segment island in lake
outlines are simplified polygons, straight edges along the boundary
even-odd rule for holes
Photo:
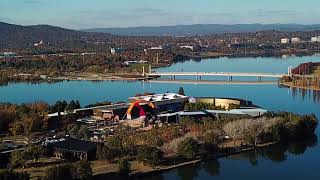
[[[216,159],[283,143],[305,141],[314,138],[318,120],[314,114],[306,115],[300,115],[288,112],[269,112],[247,100],[231,98],[199,97],[186,96],[183,88],[180,88],[178,93],[164,93],[160,94],[146,93],[130,97],[128,102],[113,103],[109,102],[102,102],[81,107],[79,101],[59,101],[52,105],[42,102],[18,105],[6,103],[1,103],[1,130],[2,134],[1,153],[1,167],[10,167],[10,170],[1,170],[1,175],[10,174],[21,179],[50,178],[55,177],[81,179],[93,178],[138,177],[161,172],[211,159]]]

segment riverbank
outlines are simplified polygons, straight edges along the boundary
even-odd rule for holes
[[[177,164],[165,166],[159,166],[153,167],[145,165],[142,163],[135,161],[130,161],[132,170],[129,176],[132,178],[135,177],[142,177],[154,174],[158,174],[175,169],[186,166],[191,165],[193,165],[209,160],[222,158],[246,152],[252,151],[258,148],[263,148],[277,144],[276,142],[271,142],[267,143],[259,144],[255,147],[246,147],[238,149],[235,148],[240,148],[235,144],[237,143],[229,143],[232,144],[226,148],[231,149],[235,149],[237,150],[221,153],[220,153],[213,155],[208,155],[205,157],[183,162]],[[118,165],[116,164],[107,164],[103,166],[101,164],[98,166],[93,166],[93,168],[94,176],[98,178],[103,178],[116,175],[118,171]],[[100,163],[95,162],[93,164],[98,164]]]

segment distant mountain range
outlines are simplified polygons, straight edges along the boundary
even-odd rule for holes
[[[67,49],[70,47],[81,47],[86,46],[86,40],[95,39],[103,39],[105,40],[113,36],[109,34],[118,35],[141,36],[185,36],[204,35],[213,34],[230,33],[253,32],[272,30],[281,31],[286,31],[290,32],[295,31],[311,31],[320,30],[320,25],[281,24],[249,24],[227,25],[214,24],[200,25],[184,25],[172,26],[150,27],[140,27],[118,28],[104,28],[81,30],[73,30],[47,25],[38,25],[24,26],[11,24],[0,22],[0,48],[8,49],[13,48],[17,49],[18,48],[22,49],[28,47],[32,47],[34,43],[42,41],[45,43],[48,42],[52,45],[56,44],[57,49],[63,46]]]
[[[297,31],[309,31],[320,30],[320,24],[311,25],[293,24],[237,24],[233,25],[213,24],[199,24],[195,25],[183,25],[171,26],[149,27],[139,27],[117,28],[105,28],[85,29],[81,31],[90,32],[100,32],[109,33],[115,35],[121,35],[144,36],[184,36],[203,35],[214,34],[231,33],[235,33],[254,32],[271,30],[282,31],[290,31],[288,32]]]
[[[59,43],[82,40],[80,38],[90,33],[78,31],[61,28],[47,25],[40,25],[24,26],[11,24],[0,22],[0,48],[3,47],[7,48],[14,47],[24,47],[32,45],[37,42],[41,41],[53,43],[58,42]]]

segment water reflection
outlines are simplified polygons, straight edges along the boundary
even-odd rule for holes
[[[279,163],[282,162],[286,160],[288,156],[292,155],[296,156],[304,154],[308,148],[316,147],[317,143],[317,137],[315,134],[313,137],[304,141],[297,141],[286,143],[282,143],[267,147],[259,149],[245,153],[228,157],[228,159],[248,159],[250,163],[254,166],[258,165],[258,163],[259,159],[264,158],[262,159],[272,160],[270,161]]]
[[[222,169],[231,169],[239,165],[245,167],[246,165],[246,161],[250,163],[251,166],[256,167],[262,166],[265,168],[266,161],[271,161],[274,163],[280,164],[285,163],[287,159],[291,156],[302,156],[308,149],[317,146],[317,135],[305,141],[293,142],[287,143],[283,143],[251,151],[235,155],[230,156],[226,158],[221,159],[209,160],[205,162],[199,164],[191,165],[179,168],[160,175],[152,175],[144,177],[139,179],[177,179],[185,180],[202,179],[210,179],[214,177],[223,177],[226,175],[222,173]],[[231,167],[226,165],[226,161],[231,161],[233,165]],[[223,163],[224,165],[220,164]]]
[[[312,99],[314,101],[312,102],[319,103],[320,101],[320,91],[318,90],[302,89],[303,88],[290,87],[278,86],[281,88],[289,88],[290,92],[292,95],[294,99],[299,98],[302,100],[308,99]]]
[[[194,164],[196,165],[186,166],[182,167],[177,169],[176,171],[178,178],[179,176],[181,180],[193,180],[193,179],[198,177],[199,176],[199,172],[201,169],[201,164]]]
[[[218,160],[216,159],[214,160],[212,160],[205,163],[203,163],[202,167],[205,172],[211,176],[216,176],[220,175],[220,164]]]

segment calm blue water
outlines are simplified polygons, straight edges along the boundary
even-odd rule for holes
[[[320,118],[320,109],[319,92],[293,90],[286,88],[280,88],[276,85],[225,85],[169,84],[148,83],[136,82],[110,82],[68,81],[52,84],[39,84],[33,85],[24,83],[16,84],[11,84],[4,87],[0,87],[0,102],[7,102],[18,103],[40,101],[45,101],[52,104],[58,100],[68,100],[77,99],[84,105],[100,101],[127,101],[127,98],[138,93],[147,92],[163,93],[164,92],[177,92],[179,87],[183,87],[187,95],[194,96],[233,97],[254,101],[252,102],[268,110],[277,111],[290,111],[303,114],[314,113]],[[254,164],[251,156],[243,154],[238,157],[219,159],[218,162],[213,161],[194,166],[190,166],[163,173],[162,175],[147,177],[144,179],[237,179],[301,179],[320,179],[319,165],[320,159],[320,147],[315,141],[316,145],[310,146],[300,146],[295,146],[277,151],[268,156],[257,153],[254,156]],[[177,63],[170,67],[158,69],[160,71],[178,71],[182,69],[185,71],[218,71],[249,72],[286,73],[288,66],[296,66],[302,62],[316,61],[320,61],[320,57],[311,56],[309,57],[293,57],[285,59],[273,58],[224,58],[204,60],[200,62],[189,61],[182,63]],[[300,154],[290,149],[299,149]],[[319,127],[316,133],[320,136]]]
[[[180,71],[189,72],[233,72],[250,72],[273,73],[287,73],[288,67],[291,66],[295,67],[304,62],[320,62],[320,57],[316,55],[312,56],[298,57],[292,56],[287,58],[263,57],[248,57],[232,58],[224,57],[213,59],[207,59],[200,61],[191,60],[183,62],[179,62],[172,65],[173,66],[158,69],[157,71],[176,72],[182,72]]]
[[[296,67],[300,64],[306,62],[316,62],[320,61],[320,57],[315,55],[314,56],[298,57],[292,56],[287,58],[263,57],[258,57],[256,58],[252,57],[248,57],[232,58],[224,57],[213,59],[202,60],[202,61],[191,60],[183,62],[179,62],[174,64],[170,67],[168,67],[157,69],[157,71],[172,72],[236,72],[263,73],[286,74],[289,66]],[[233,77],[233,81],[257,81],[256,77]],[[202,80],[207,80],[226,81],[228,77],[202,77]],[[176,79],[194,79],[197,77],[176,77]],[[276,80],[276,78],[263,78],[263,81],[267,81]],[[171,77],[161,77],[167,79]]]

